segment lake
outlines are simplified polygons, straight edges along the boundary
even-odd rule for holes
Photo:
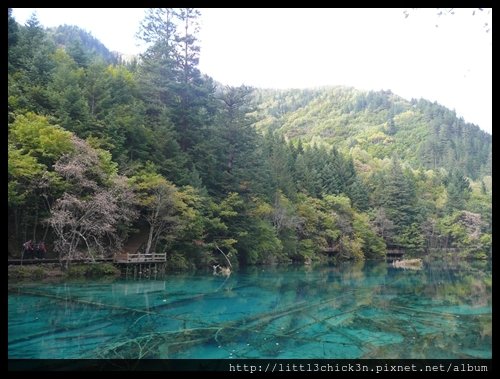
[[[336,358],[407,358],[411,359],[492,358],[492,334],[491,261],[424,264],[421,270],[396,269],[384,262],[345,263],[334,266],[308,267],[301,266],[253,267],[234,272],[228,278],[215,276],[209,273],[168,275],[164,280],[133,280],[81,281],[58,283],[9,283],[8,310],[8,358],[249,358]]]

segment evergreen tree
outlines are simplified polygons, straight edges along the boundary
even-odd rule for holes
[[[8,65],[9,73],[19,64],[18,61],[19,57],[17,51],[16,46],[19,41],[19,28],[17,23],[12,16],[12,10],[10,7],[8,10]]]
[[[48,88],[50,92],[50,96],[53,109],[58,118],[60,123],[70,131],[74,131],[85,137],[89,134],[88,126],[89,116],[89,111],[83,88],[84,77],[84,73],[83,69],[78,69],[76,64],[68,54],[60,48],[56,53],[54,58],[57,65],[53,74],[53,79]]]
[[[447,213],[451,213],[456,210],[466,209],[466,202],[470,196],[471,190],[468,179],[458,170],[452,170],[447,177],[445,181],[446,185],[447,193],[448,197],[446,205],[446,209]]]
[[[380,193],[376,194],[381,198],[381,204],[384,208],[387,216],[394,226],[394,232],[395,236],[402,232],[406,227],[410,227],[414,222],[416,215],[416,194],[413,180],[404,173],[399,160],[394,156],[388,170],[385,174],[383,186]],[[395,239],[391,242],[397,242]]]
[[[141,55],[142,63],[140,67],[140,78],[144,97],[157,108],[163,106],[170,107],[175,104],[175,100],[173,88],[176,81],[177,71],[176,30],[176,26],[174,21],[175,13],[172,8],[154,8],[146,10],[146,15],[141,25],[138,37],[148,44],[148,48],[145,53]]]

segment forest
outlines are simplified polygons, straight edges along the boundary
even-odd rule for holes
[[[91,35],[75,26],[43,27],[34,15],[22,26],[15,21],[9,8],[8,26],[8,256],[19,257],[23,241],[45,241],[49,252],[67,265],[72,259],[106,257],[121,251],[166,252],[169,268],[181,270],[211,267],[228,257],[233,267],[294,262],[308,264],[330,260],[384,259],[387,249],[399,248],[416,257],[429,253],[475,259],[491,259],[492,223],[492,136],[457,116],[455,112],[425,99],[404,99],[389,91],[365,91],[344,87],[280,90],[225,86],[199,71],[199,11],[191,8],[148,10],[138,34],[149,48],[135,60],[123,60]]]

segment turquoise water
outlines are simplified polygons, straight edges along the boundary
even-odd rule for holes
[[[384,262],[367,262],[325,267],[301,267],[253,268],[234,273],[229,278],[217,277],[210,274],[172,275],[163,280],[133,280],[95,281],[35,284],[9,283],[8,314],[8,358],[331,358],[491,358],[492,342],[491,264],[487,262],[435,263],[420,270],[395,269]]]

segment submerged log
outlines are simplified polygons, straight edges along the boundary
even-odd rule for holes
[[[417,258],[419,259],[410,259],[395,261],[392,262],[393,267],[398,268],[408,269],[415,270],[421,270],[423,266],[423,264],[422,259]]]

